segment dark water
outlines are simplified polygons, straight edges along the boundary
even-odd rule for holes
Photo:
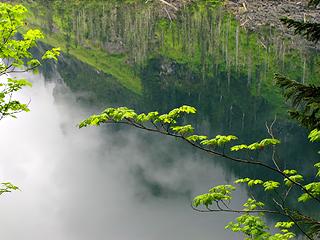
[[[232,216],[224,214],[199,214],[190,209],[191,198],[217,184],[232,182],[235,178],[248,176],[266,179],[272,175],[263,169],[239,165],[203,155],[176,140],[137,131],[127,128],[98,128],[79,130],[75,127],[80,120],[108,106],[129,106],[141,111],[157,110],[163,112],[184,104],[195,106],[199,114],[189,119],[199,132],[213,136],[217,134],[235,134],[244,142],[251,142],[267,137],[265,122],[271,123],[276,116],[275,135],[282,140],[283,146],[279,148],[280,166],[286,168],[299,168],[306,161],[316,161],[316,149],[306,142],[307,132],[287,119],[284,105],[278,90],[273,84],[273,74],[278,71],[302,82],[316,82],[318,54],[311,49],[306,49],[279,34],[268,26],[256,34],[241,28],[233,18],[222,9],[200,5],[184,9],[171,21],[166,16],[166,12],[151,4],[121,4],[110,1],[70,1],[61,5],[60,1],[36,1],[28,6],[33,14],[30,21],[41,27],[48,37],[35,53],[41,52],[50,44],[61,46],[64,51],[58,63],[45,65],[38,76],[28,75],[35,85],[21,94],[21,98],[32,98],[31,112],[19,115],[17,120],[7,119],[1,123],[2,144],[1,177],[19,185],[24,191],[8,195],[2,198],[0,222],[4,229],[1,233],[4,239],[175,239],[241,239],[223,229]],[[235,194],[235,205],[241,204],[249,193],[243,188]],[[254,194],[262,201],[271,202],[271,196],[265,197],[263,191],[255,190]],[[266,151],[255,156],[270,162],[270,152]],[[308,174],[313,170],[304,167],[301,172]],[[293,198],[289,203],[296,207],[296,203]],[[268,222],[275,219],[271,216],[267,216]]]

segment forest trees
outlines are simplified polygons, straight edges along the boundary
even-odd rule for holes
[[[182,106],[162,115],[157,112],[139,113],[125,107],[115,108],[107,108],[100,114],[92,116],[80,123],[79,127],[96,126],[103,124],[122,124],[176,138],[198,149],[211,155],[218,156],[237,163],[249,165],[253,168],[258,167],[273,173],[274,177],[254,179],[245,176],[230,184],[215,186],[205,193],[194,198],[192,205],[193,209],[200,212],[231,212],[241,215],[225,227],[231,231],[244,233],[246,239],[266,239],[270,240],[291,239],[295,237],[294,229],[302,234],[306,239],[318,239],[320,231],[320,219],[300,211],[298,205],[307,204],[320,208],[320,162],[314,164],[314,176],[304,176],[299,169],[281,168],[275,155],[277,145],[282,144],[273,134],[271,126],[267,128],[270,137],[251,143],[242,143],[235,135],[219,135],[212,137],[197,134],[193,126],[189,124],[182,124],[185,115],[196,114],[196,109],[189,106]],[[320,96],[319,87],[301,84],[280,75],[276,75],[277,84],[285,90],[284,96],[292,102],[294,108],[290,115],[312,130],[309,135],[309,140],[313,142],[320,141],[320,133],[319,129],[320,121]],[[272,204],[267,205],[254,196],[248,198],[241,209],[233,209],[230,203],[233,198],[232,194],[236,188],[235,184],[244,184],[249,187],[261,188],[271,200]],[[319,23],[302,23],[296,20],[284,19],[282,21],[290,27],[294,27],[296,32],[304,35],[311,40],[315,42],[319,40]],[[280,216],[285,220],[276,223],[274,227],[280,230],[275,234],[262,218],[263,214],[272,214]],[[257,159],[254,152],[269,149],[271,150],[270,162],[265,162]],[[297,207],[291,207],[288,203],[288,198],[296,200]],[[314,0],[309,3],[317,6],[320,1]],[[243,153],[240,158],[237,152]]]
[[[39,59],[34,58],[30,51],[32,47],[36,46],[36,41],[44,37],[41,31],[37,29],[26,29],[27,24],[25,22],[27,10],[23,5],[13,5],[6,3],[0,3],[0,84],[0,120],[8,116],[15,118],[17,113],[29,111],[28,103],[23,103],[15,98],[14,94],[26,86],[31,86],[31,83],[25,79],[17,79],[13,74],[26,72],[34,70],[41,65],[41,61],[51,59],[57,60],[59,53],[59,48],[54,48],[48,51]],[[0,184],[0,195],[4,193],[19,189],[11,183],[7,182]]]

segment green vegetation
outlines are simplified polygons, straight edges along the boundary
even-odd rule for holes
[[[286,49],[284,46],[290,43],[276,36],[279,34],[273,29],[267,29],[261,34],[252,33],[240,27],[238,23],[231,14],[225,13],[218,9],[212,9],[208,8],[202,9],[197,5],[193,5],[190,11],[184,11],[180,13],[180,21],[172,23],[168,20],[161,20],[158,25],[163,47],[160,50],[163,55],[175,60],[180,63],[188,64],[192,69],[198,69],[204,77],[204,79],[217,77],[212,69],[216,66],[221,70],[227,71],[229,76],[236,75],[247,75],[247,81],[242,83],[249,85],[252,94],[256,96],[261,96],[271,103],[278,113],[282,113],[282,98],[278,91],[273,88],[273,76],[275,72],[280,72],[292,78],[303,82],[305,77],[311,82],[316,82],[318,77],[314,74],[309,74],[310,70],[314,68],[312,59],[307,59],[292,46]],[[237,69],[237,73],[231,73],[231,69]],[[302,64],[305,60],[309,64]]]
[[[76,2],[71,1],[67,3],[62,3],[58,1],[44,2],[43,4],[35,2],[26,4],[30,9],[29,21],[35,26],[42,28],[43,31],[47,33],[47,37],[41,41],[52,46],[60,46],[63,52],[70,55],[100,71],[113,76],[121,85],[137,94],[141,94],[142,90],[141,83],[139,78],[130,64],[127,56],[122,53],[109,53],[105,50],[103,45],[99,44],[95,36],[90,39],[82,39],[82,36],[90,36],[92,33],[86,33],[87,31],[91,31],[96,27],[90,26],[85,21],[80,25],[85,29],[80,29],[75,33],[76,29],[71,28],[75,25],[73,21],[79,17],[82,7],[88,8],[90,11],[94,9],[100,11],[105,8],[99,1],[93,1],[88,4],[84,5],[84,1]],[[90,17],[102,16],[98,14],[90,15],[84,17]],[[109,6],[116,3],[117,1],[105,3]],[[59,31],[53,31],[53,28],[57,28]],[[48,10],[52,12],[48,15]],[[93,20],[89,19],[89,23]]]
[[[247,144],[234,145],[233,141],[239,141],[237,136],[229,135],[226,136],[218,135],[210,139],[209,136],[201,135],[194,135],[195,129],[190,124],[184,125],[179,125],[185,115],[196,114],[196,109],[189,106],[182,106],[164,114],[160,114],[156,112],[143,113],[139,114],[133,110],[125,107],[117,108],[108,108],[98,115],[94,115],[83,121],[79,125],[80,128],[91,126],[98,126],[102,124],[111,124],[115,123],[129,125],[147,131],[154,132],[179,139],[208,154],[222,157],[230,161],[238,163],[251,165],[253,167],[259,167],[277,174],[273,179],[256,179],[246,178],[235,180],[235,184],[245,184],[249,187],[262,187],[265,192],[273,199],[273,206],[267,206],[256,198],[250,197],[243,205],[244,209],[233,209],[231,205],[232,193],[236,188],[234,185],[221,185],[214,187],[207,193],[195,197],[193,203],[193,207],[196,211],[205,212],[230,212],[242,214],[235,221],[228,224],[225,228],[237,232],[241,232],[248,237],[245,239],[266,239],[271,240],[282,239],[292,239],[296,235],[288,229],[295,227],[311,240],[316,234],[320,224],[318,219],[301,212],[296,208],[291,208],[287,203],[287,199],[292,197],[296,198],[297,202],[302,204],[308,202],[311,204],[320,204],[320,183],[316,180],[314,181],[306,179],[313,179],[309,177],[305,177],[296,170],[288,169],[281,169],[275,156],[276,146],[280,144],[279,140],[274,138],[271,127],[269,130],[271,138],[267,138],[255,143]],[[266,214],[276,214],[288,219],[284,222],[277,222],[274,227],[280,229],[280,232],[272,234],[269,228],[262,218]],[[253,151],[266,151],[269,147],[273,151],[271,164],[255,158]],[[310,139],[314,141],[319,139],[319,131],[310,133]],[[246,157],[241,158],[231,153],[235,151],[239,151],[246,152]],[[320,162],[314,165],[317,171],[314,175],[315,180],[319,177],[319,170]],[[311,181],[308,183],[303,183],[303,181]],[[280,176],[283,181],[278,181]]]
[[[320,220],[318,214],[314,217],[304,212],[299,211],[299,205],[309,204],[315,207],[320,205],[320,186],[319,177],[320,162],[315,163],[312,175],[304,175],[301,171],[280,166],[276,151],[281,142],[274,137],[272,125],[266,127],[270,137],[253,143],[240,143],[235,146],[234,141],[239,141],[239,137],[232,135],[218,135],[211,138],[205,135],[194,135],[195,129],[191,124],[187,124],[185,115],[196,114],[196,108],[184,105],[180,108],[176,108],[167,113],[161,114],[157,112],[142,113],[138,114],[135,110],[124,107],[116,108],[108,108],[100,114],[92,116],[80,123],[78,127],[97,126],[104,124],[123,124],[147,131],[157,133],[178,139],[191,145],[199,150],[208,154],[221,157],[232,162],[249,165],[253,168],[261,168],[276,174],[272,178],[265,176],[260,179],[247,177],[238,179],[232,184],[215,186],[205,193],[194,198],[192,205],[193,209],[200,212],[230,212],[239,214],[235,221],[229,223],[225,228],[235,232],[242,232],[246,239],[265,240],[282,240],[295,238],[294,229],[308,239],[317,239],[320,231]],[[284,96],[287,100],[291,100],[294,108],[290,115],[312,130],[309,135],[310,141],[315,142],[320,140],[319,119],[319,87],[312,85],[307,85],[290,80],[280,75],[276,75],[277,84],[285,90]],[[253,194],[243,205],[243,209],[234,209],[231,204],[232,194],[236,189],[235,184],[244,184],[250,188],[261,188],[272,201],[272,205],[261,201]],[[296,28],[296,32],[301,34],[314,41],[319,41],[318,24],[299,24],[293,21],[286,20],[285,23]],[[173,49],[168,50],[172,58],[181,58],[181,62],[187,58],[180,56],[180,52],[188,52],[188,44],[183,45],[176,44],[174,37],[165,38],[170,42]],[[278,222],[270,229],[263,219],[264,214],[279,215],[287,220]],[[265,162],[258,158],[253,152],[267,151],[268,147],[271,151],[271,161]],[[202,65],[206,66],[204,58],[196,52],[191,52],[193,65],[200,59]],[[288,203],[288,198],[295,199],[296,206],[292,207]],[[161,27],[166,29],[166,22],[162,22]],[[274,228],[279,229],[278,233],[274,233]],[[237,155],[233,152],[242,152],[243,154]]]
[[[60,48],[54,48],[45,52],[41,58],[41,59],[34,58],[30,52],[30,49],[36,45],[36,41],[44,37],[40,30],[36,29],[29,29],[22,34],[22,39],[17,38],[18,32],[25,24],[26,12],[27,12],[26,8],[21,5],[17,5],[13,6],[5,3],[0,3],[0,14],[1,18],[0,27],[0,37],[1,41],[0,46],[0,57],[1,61],[0,66],[0,75],[3,79],[0,85],[1,89],[0,100],[0,119],[1,119],[7,116],[15,117],[16,113],[24,111],[29,111],[27,104],[22,103],[14,98],[13,94],[26,86],[31,86],[31,83],[24,79],[19,79],[8,77],[6,76],[9,74],[24,72],[34,70],[41,65],[41,61],[50,59],[57,60],[57,55],[58,57]]]
[[[74,45],[68,46],[64,39],[62,34],[56,33],[49,36],[42,40],[45,43],[52,46],[57,46],[58,44],[61,48],[61,50],[69,54],[79,60],[91,66],[97,70],[113,76],[118,80],[121,85],[129,89],[135,93],[140,94],[142,90],[141,87],[140,80],[129,66],[125,63],[127,59],[125,55],[112,55],[100,50],[96,48],[87,48],[79,46],[75,47]]]
[[[0,3],[0,60],[1,58],[0,67],[0,120],[6,117],[11,117],[16,118],[16,113],[29,112],[28,103],[21,103],[19,100],[15,99],[15,93],[19,91],[24,87],[31,86],[31,83],[25,79],[18,79],[15,77],[11,77],[11,74],[31,71],[35,71],[41,64],[42,61],[51,59],[56,60],[59,54],[59,49],[55,48],[48,50],[42,55],[40,59],[34,58],[30,51],[36,44],[37,40],[41,39],[44,37],[41,31],[37,29],[30,29],[21,34],[19,31],[25,24],[26,12],[27,12],[26,8],[21,5],[15,5],[15,6],[5,3]],[[7,193],[19,189],[18,187],[8,182],[0,183],[0,194]]]
[[[317,82],[317,77],[314,73],[315,63],[320,60],[314,54],[297,51],[290,42],[279,37],[274,29],[266,28],[263,33],[258,34],[242,29],[232,15],[217,7],[222,1],[200,1],[177,13],[177,19],[172,21],[156,10],[158,5],[153,1],[148,4],[138,1],[129,1],[133,4],[121,4],[116,1],[89,1],[71,1],[67,3],[57,0],[53,1],[34,1],[26,3],[32,12],[30,20],[34,25],[42,28],[49,36],[44,42],[62,46],[62,50],[102,72],[112,75],[121,85],[140,95],[144,94],[144,84],[139,73],[151,61],[156,58],[165,58],[174,63],[184,64],[191,71],[202,76],[203,81],[193,84],[196,93],[197,85],[202,85],[205,80],[221,77],[216,73],[223,71],[227,73],[228,83],[232,82],[235,77],[243,76],[242,84],[248,86],[252,95],[265,98],[279,116],[284,112],[280,91],[275,91],[273,84],[273,72],[279,72],[299,81]],[[182,87],[189,85],[186,78]]]
[[[194,5],[186,12],[181,13],[182,21],[173,23],[163,19],[151,17],[147,20],[158,21],[156,28],[143,30],[143,24],[148,23],[144,18],[149,12],[134,15],[134,26],[130,17],[118,15],[110,21],[112,25],[122,21],[127,28],[135,27],[135,34],[114,28],[117,32],[112,35],[104,35],[104,30],[111,26],[103,26],[102,23],[107,22],[103,17],[114,16],[108,11],[99,9],[101,24],[95,24],[95,14],[91,13],[97,9],[96,0],[88,4],[87,15],[83,15],[76,7],[84,6],[78,1],[63,6],[60,1],[55,1],[53,5],[44,1],[52,12],[48,15],[44,15],[48,24],[46,30],[50,36],[43,42],[53,45],[60,45],[64,52],[99,70],[116,78],[122,85],[138,94],[142,94],[141,78],[137,77],[133,69],[133,65],[145,66],[146,61],[157,57],[149,54],[147,49],[155,46],[151,40],[156,35],[160,44],[158,51],[160,56],[164,56],[177,64],[203,76],[203,80],[218,77],[211,71],[207,74],[214,58],[216,64],[228,77],[228,86],[230,87],[231,66],[236,68],[236,76],[247,74],[253,95],[261,95],[276,105],[281,99],[275,97],[270,79],[270,74],[288,66],[292,61],[297,62],[301,60],[298,52],[292,51],[282,60],[282,64],[278,63],[279,55],[285,54],[277,52],[278,43],[266,44],[256,36],[243,31],[229,15],[217,15],[218,21],[215,29],[211,29],[214,8],[207,8],[208,4],[216,4],[217,1],[204,1],[204,5]],[[113,123],[129,125],[144,130],[158,133],[179,139],[194,147],[211,155],[218,156],[237,163],[246,164],[273,172],[278,177],[261,179],[245,177],[238,179],[232,184],[215,186],[205,193],[194,198],[193,209],[200,212],[233,212],[241,215],[225,227],[231,231],[243,233],[247,239],[291,239],[295,237],[294,228],[310,239],[314,239],[320,228],[319,219],[302,212],[288,205],[288,198],[294,198],[297,204],[320,204],[320,183],[318,182],[320,163],[315,163],[312,179],[298,170],[280,167],[275,154],[280,141],[273,136],[272,125],[268,127],[269,137],[256,142],[242,143],[236,135],[217,135],[212,137],[194,134],[196,130],[191,124],[185,124],[185,115],[196,114],[196,108],[185,105],[167,113],[151,112],[138,114],[132,108],[108,108],[99,115],[94,115],[80,123],[79,128]],[[41,59],[34,58],[29,51],[43,35],[39,30],[29,30],[24,32],[21,39],[15,38],[18,28],[24,26],[26,9],[20,5],[13,6],[3,3],[0,7],[0,14],[3,20],[0,24],[0,30],[3,40],[0,46],[3,62],[0,66],[0,75],[33,70],[39,66],[41,60],[50,59],[56,60],[60,50],[55,48],[46,52]],[[312,96],[306,96],[310,89],[318,95],[318,88],[298,83],[293,83],[284,78],[280,85],[287,89],[286,98],[292,98],[298,109],[295,113],[296,118],[311,128],[318,127],[319,121],[319,101]],[[18,112],[29,111],[27,104],[14,100],[13,94],[26,86],[31,86],[27,80],[7,78],[0,85],[3,89],[0,95],[0,108],[1,118],[8,116],[14,117]],[[230,203],[233,198],[232,194],[236,189],[235,184],[244,184],[251,188],[259,188],[273,198],[273,205],[260,201],[257,196],[248,198],[241,209],[233,209]],[[273,226],[280,230],[276,233],[266,225],[262,217],[266,214],[275,214],[284,217],[287,221],[279,221]],[[269,150],[273,151],[270,163],[261,161],[255,153]],[[10,183],[1,183],[0,194],[19,189]],[[292,77],[297,78],[306,70],[293,65]],[[318,141],[320,134],[318,129],[314,129],[309,135],[310,141]],[[258,73],[260,82],[254,80],[253,72]],[[181,84],[180,89],[188,84],[198,86],[192,82]],[[36,16],[34,25],[42,24]],[[287,20],[288,25],[302,27]],[[119,44],[122,39],[129,50]],[[27,65],[23,71],[15,68]],[[310,82],[314,81],[316,76],[310,76]],[[259,62],[255,65],[250,65],[250,62]],[[111,42],[112,47],[104,45]],[[270,39],[275,37],[270,32]],[[30,9],[36,8],[32,4]],[[239,158],[238,153],[244,155]],[[309,25],[303,25],[309,29]]]

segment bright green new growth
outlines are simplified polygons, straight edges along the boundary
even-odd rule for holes
[[[319,177],[320,175],[320,162],[317,163],[313,165],[315,166],[313,167],[317,168],[317,172],[316,177]]]
[[[230,222],[225,228],[230,230],[234,232],[242,232],[246,236],[245,239],[272,240],[280,240],[291,239],[295,237],[294,233],[288,231],[289,228],[293,227],[294,222],[278,222],[275,224],[275,228],[280,228],[280,232],[273,235],[269,232],[269,228],[266,224],[262,219],[264,215],[262,212],[257,215],[253,215],[249,214],[250,211],[254,211],[257,209],[261,209],[264,207],[264,203],[255,200],[251,198],[249,198],[246,203],[243,204],[244,208],[243,211],[247,212],[236,218],[236,222]]]
[[[275,145],[280,144],[280,141],[278,139],[270,138],[266,138],[268,139],[264,139],[259,142],[256,142],[249,145],[244,144],[238,145],[231,147],[230,151],[239,151],[244,149],[251,150],[255,150],[262,149],[267,146],[270,145]]]
[[[17,79],[4,76],[13,73],[25,72],[34,70],[41,65],[41,60],[34,58],[30,52],[30,49],[36,45],[37,40],[44,38],[44,36],[40,30],[36,29],[32,29],[28,30],[24,33],[20,32],[25,25],[26,12],[27,12],[26,8],[21,5],[13,5],[5,3],[0,3],[0,76],[4,77],[0,81],[0,119],[1,119],[7,116],[15,117],[16,113],[24,111],[29,111],[28,104],[23,103],[13,98],[13,94],[26,86],[31,86],[31,83],[24,79]],[[52,59],[57,60],[57,56],[59,55],[59,48],[54,48],[48,51],[42,56],[42,60]],[[18,36],[19,33],[21,37]]]
[[[184,114],[192,114],[196,113],[196,109],[192,107],[184,105],[182,107],[174,109],[167,114],[159,115],[159,112],[150,112],[146,114],[145,113],[137,114],[134,110],[125,107],[113,108],[109,108],[105,109],[102,113],[98,115],[94,115],[83,121],[79,125],[80,128],[88,126],[95,126],[99,125],[103,123],[117,122],[121,123],[123,121],[128,121],[132,123],[141,124],[147,122],[167,124],[172,124],[177,122],[176,120]],[[187,130],[188,126],[171,126],[178,131],[181,130],[185,131],[192,129],[188,129]]]
[[[17,113],[29,111],[28,103],[22,103],[14,98],[14,93],[27,86],[32,87],[31,83],[25,79],[17,79],[14,77],[10,76],[10,74],[33,71],[40,65],[42,60],[52,59],[56,61],[59,54],[59,48],[54,48],[48,51],[39,59],[34,58],[30,51],[30,49],[36,45],[37,40],[44,38],[44,37],[41,31],[37,29],[30,29],[23,33],[22,30],[26,25],[25,21],[27,9],[21,5],[13,5],[6,3],[0,3],[0,120],[8,116],[15,118]],[[0,183],[0,194],[7,193],[15,190],[19,190],[19,188],[8,182]]]
[[[231,135],[226,136],[218,135],[212,139],[208,140],[204,140],[200,142],[203,145],[215,145],[220,146],[232,141],[232,140],[236,140],[239,139],[235,136]]]
[[[313,182],[304,186],[305,188],[310,194],[305,193],[301,195],[298,199],[299,202],[305,202],[314,199],[314,197],[319,197],[320,195],[320,182]]]
[[[189,133],[190,133],[194,132],[194,128],[190,125],[186,125],[184,126],[175,126],[171,127],[171,131],[172,129],[173,131],[178,133],[182,135]]]
[[[313,129],[315,130],[312,130],[308,136],[309,140],[312,142],[319,142],[320,140],[320,131],[317,129]]]
[[[276,146],[280,144],[280,140],[273,138],[267,138],[249,145],[243,144],[231,146],[229,153],[225,153],[225,145],[237,140],[238,137],[231,135],[218,135],[212,138],[205,135],[200,135],[194,134],[195,130],[191,124],[181,125],[178,124],[186,114],[192,114],[196,113],[196,109],[190,106],[183,106],[162,114],[155,112],[137,114],[134,110],[125,107],[115,108],[108,108],[98,115],[94,115],[83,121],[79,125],[80,128],[90,126],[97,126],[101,124],[108,124],[115,123],[128,125],[148,131],[155,132],[180,139],[200,150],[204,151],[209,154],[223,157],[228,160],[263,167],[276,173],[283,179],[282,183],[275,179],[258,179],[244,178],[236,180],[235,184],[243,183],[250,187],[262,187],[264,191],[268,191],[271,194],[275,194],[274,201],[275,206],[271,208],[267,208],[264,203],[250,197],[245,204],[243,210],[232,209],[231,205],[232,197],[232,193],[237,189],[232,185],[221,185],[211,188],[208,192],[195,197],[192,203],[193,209],[202,212],[206,211],[213,212],[223,211],[230,212],[234,212],[242,215],[237,218],[235,223],[229,223],[226,228],[236,232],[241,232],[247,236],[247,239],[264,239],[273,240],[294,238],[295,234],[287,229],[295,226],[307,236],[310,236],[306,232],[302,230],[301,224],[305,225],[320,226],[319,221],[309,216],[306,216],[295,209],[290,209],[286,203],[287,198],[293,188],[295,188],[301,192],[296,198],[296,202],[305,202],[312,199],[320,203],[320,183],[316,182],[312,182],[305,185],[300,184],[305,178],[295,170],[289,169],[280,169],[275,159],[272,160],[274,165],[254,159],[249,155],[253,151],[261,151],[271,145],[274,151]],[[274,228],[281,228],[279,233],[272,234],[262,218],[264,214],[278,214],[288,219],[288,222],[278,222]],[[249,150],[248,157],[243,159],[231,156],[230,153],[244,149]],[[320,163],[316,163],[315,167],[318,171],[316,176],[319,176],[320,167]]]
[[[197,207],[201,205],[206,205],[204,206],[208,207],[214,203],[212,202],[217,202],[221,201],[226,200],[228,201],[232,199],[231,193],[237,189],[234,186],[230,185],[220,185],[215,187],[214,187],[209,190],[209,193],[203,194],[198,196],[194,198],[193,202],[193,206]]]
[[[18,187],[9,182],[3,182],[5,183],[0,183],[0,195],[4,193],[8,193],[13,191],[20,190]]]

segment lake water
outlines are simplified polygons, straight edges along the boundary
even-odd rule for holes
[[[0,217],[2,239],[60,239],[91,239],[95,240],[110,239],[241,239],[239,236],[224,230],[224,226],[235,217],[228,214],[199,213],[192,210],[190,206],[193,197],[206,191],[214,185],[231,182],[237,178],[246,176],[267,178],[273,175],[262,169],[240,165],[207,156],[176,140],[128,128],[108,127],[78,129],[77,124],[88,116],[110,106],[131,106],[142,112],[156,110],[163,112],[184,104],[195,106],[199,114],[188,120],[196,127],[197,132],[212,135],[233,133],[245,142],[251,142],[268,137],[264,122],[271,123],[276,116],[275,133],[285,145],[279,149],[281,167],[295,168],[307,160],[314,161],[316,154],[315,148],[306,142],[307,132],[287,119],[284,105],[278,90],[273,84],[273,74],[278,71],[302,82],[316,82],[318,55],[313,49],[297,48],[297,44],[288,39],[280,37],[276,31],[267,27],[257,34],[241,28],[233,18],[222,9],[200,5],[184,9],[172,21],[163,17],[167,13],[156,10],[160,7],[149,4],[123,4],[101,1],[71,1],[61,6],[58,1],[36,1],[28,6],[33,14],[30,19],[36,25],[40,24],[47,37],[35,52],[36,56],[50,45],[61,46],[64,51],[57,64],[51,63],[43,66],[39,75],[27,74],[27,78],[33,82],[33,87],[19,92],[19,98],[31,100],[31,112],[18,114],[18,119],[3,119],[0,125],[2,135],[0,169],[1,179],[15,183],[22,191],[1,196]],[[240,205],[250,193],[241,188],[235,195],[235,205]],[[254,194],[267,202],[272,200],[257,189]],[[269,162],[270,152],[265,152],[255,156]],[[273,221],[272,216],[267,216],[267,221]],[[312,170],[303,169],[306,174]],[[293,199],[290,204],[297,205]]]

